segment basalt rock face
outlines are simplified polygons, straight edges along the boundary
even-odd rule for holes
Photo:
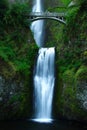
[[[59,118],[63,118],[71,120],[83,121],[87,122],[87,48],[87,36],[84,34],[87,34],[87,32],[85,29],[87,25],[86,19],[87,21],[87,16],[85,8],[84,7],[82,11],[82,7],[78,8],[77,6],[76,9],[72,7],[72,9],[70,7],[70,11],[71,15],[68,15],[67,22],[67,24],[66,25],[62,25],[62,24],[55,21],[48,21],[46,22],[47,36],[47,42],[46,46],[55,46],[56,50],[56,78],[54,98],[54,110],[55,116]],[[53,12],[54,10],[54,7],[51,11]],[[77,20],[78,16],[80,18]],[[73,23],[72,25],[72,21],[74,21]],[[57,12],[58,10],[55,9]],[[84,26],[84,27],[82,26],[83,24]],[[76,34],[75,32],[76,30]]]
[[[0,70],[1,68],[0,75],[0,120],[9,119],[13,119],[24,118],[28,116],[29,116],[30,111],[29,107],[30,103],[29,99],[30,97],[30,87],[28,85],[27,81],[23,80],[23,76],[19,73],[18,73],[14,67],[14,66],[10,65],[12,64],[10,63],[5,62],[0,59]],[[26,83],[27,85],[29,87],[26,87]]]
[[[77,94],[76,92],[76,97],[79,103],[79,105],[81,109],[84,114],[83,120],[85,120],[85,118],[87,122],[87,66],[81,66],[77,72],[76,75],[76,83],[77,89],[76,90]]]
[[[11,80],[13,79],[8,80],[7,81],[4,77],[0,76],[0,109],[1,107],[0,112],[0,119],[8,119],[14,115],[15,115],[17,111],[19,111],[21,103],[22,98],[21,91],[23,91],[23,87],[24,87],[23,83],[16,83],[16,80]]]
[[[83,68],[83,66],[79,68],[75,74],[72,70],[70,70],[66,71],[62,76],[59,76],[59,79],[57,91],[57,96],[56,100],[57,99],[56,103],[58,104],[56,104],[57,110],[56,108],[57,112],[56,116],[57,114],[57,117],[59,113],[59,116],[70,120],[75,120],[85,122],[83,121],[87,122],[87,68],[85,65]]]
[[[78,85],[77,86],[77,99],[78,99],[82,109],[85,109],[83,110],[87,111],[87,82],[85,81],[79,81]]]

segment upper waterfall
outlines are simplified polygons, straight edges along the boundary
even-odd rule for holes
[[[36,42],[39,47],[43,47],[44,43],[44,20],[37,20],[39,21],[32,22],[31,27],[31,29],[34,34],[34,38]],[[43,12],[43,1],[41,0],[34,0],[33,5],[32,12]]]

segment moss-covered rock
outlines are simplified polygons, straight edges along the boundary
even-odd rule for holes
[[[64,117],[71,120],[73,119],[74,120],[83,121],[87,121],[87,67],[85,66],[81,66],[77,71],[75,74],[74,70],[66,70],[66,73],[65,71],[61,77],[60,76],[59,74],[59,79],[63,79],[62,80],[62,85],[61,82],[60,84],[61,80],[58,82],[59,85],[57,89],[59,96],[58,94],[57,101],[57,113],[62,117]]]
[[[71,120],[87,121],[87,77],[87,54],[86,50],[87,46],[87,35],[86,37],[87,31],[86,29],[87,25],[87,17],[86,8],[83,8],[82,10],[82,6],[86,5],[87,2],[85,0],[83,5],[80,2],[80,6],[67,8],[67,15],[66,19],[67,23],[66,26],[56,23],[52,23],[51,26],[48,31],[49,31],[48,44],[46,45],[50,46],[50,43],[56,46],[56,76],[57,74],[56,81],[56,85],[55,98],[56,96],[55,105],[55,109],[57,117],[60,115],[62,117],[64,117]],[[51,39],[51,43],[50,41],[51,38],[55,40],[53,42]]]
[[[14,76],[16,73],[16,69],[14,65],[10,62],[5,62],[1,57],[0,59],[0,75],[2,75],[5,79],[9,79],[13,77],[14,77]]]
[[[10,63],[6,62],[0,59],[0,71],[1,69],[0,74],[0,120],[3,119],[9,119],[14,118],[14,119],[22,117],[22,118],[28,115],[29,115],[29,103],[27,103],[28,98],[29,100],[30,93],[29,95],[30,88],[28,88],[25,86],[25,82],[28,82],[22,80],[22,76],[17,72],[15,67]],[[27,107],[28,108],[28,112],[27,114],[27,109],[24,109]],[[23,114],[24,112],[24,116]]]
[[[87,80],[87,66],[81,66],[76,73],[76,80],[78,81]]]
[[[86,114],[87,116],[87,66],[81,66],[78,70],[76,74],[76,93],[77,91],[76,96],[78,100],[79,104],[79,105],[82,110],[84,113],[84,118],[86,118],[87,119],[85,116]]]

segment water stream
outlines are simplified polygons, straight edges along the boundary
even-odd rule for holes
[[[36,44],[40,47],[42,47],[44,44],[44,34],[45,36],[44,31],[44,20],[40,20],[32,22],[31,27],[31,29],[34,35],[34,40],[35,38]],[[43,0],[33,0],[33,5],[32,12],[43,12],[44,11],[43,4]]]
[[[34,81],[34,95],[35,99],[34,97],[35,105],[34,103],[35,107],[34,105],[35,111],[34,117],[35,119],[33,120],[41,122],[48,122],[52,121],[52,101],[53,97],[54,83],[55,79],[54,74],[54,66],[55,52],[55,48],[51,47],[53,48],[43,48],[39,49],[39,50],[38,54],[39,53],[36,66],[35,68]]]
[[[34,35],[34,38],[37,44],[40,48],[38,54],[37,62],[34,70],[35,74],[34,72],[34,110],[33,119],[34,121],[43,122],[51,122],[52,120],[52,101],[53,97],[54,83],[55,78],[54,75],[54,65],[55,53],[55,49],[54,47],[50,48],[41,48],[44,44],[44,22],[43,20],[39,20],[34,22],[31,24],[31,29]],[[43,0],[34,0],[33,5],[32,12],[43,12]]]

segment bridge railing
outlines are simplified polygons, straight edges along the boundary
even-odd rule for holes
[[[51,12],[45,11],[47,12],[33,12],[29,13],[29,16],[39,16],[39,17],[43,16],[46,17],[44,16],[53,17],[51,16],[55,17],[60,16],[65,16],[66,14],[64,12],[60,13],[55,12]]]

